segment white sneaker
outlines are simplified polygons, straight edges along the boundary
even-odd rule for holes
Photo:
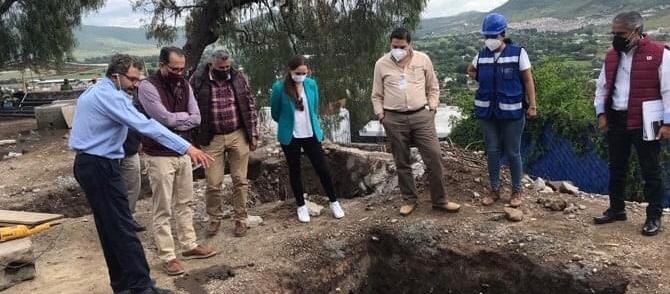
[[[303,223],[307,223],[310,222],[310,218],[308,206],[304,205],[297,208],[297,212],[299,221]]]
[[[343,218],[345,214],[344,213],[340,204],[339,201],[335,201],[330,203],[330,208],[334,217],[334,218],[339,219]]]

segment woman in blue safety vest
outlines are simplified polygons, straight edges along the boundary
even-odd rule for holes
[[[531,66],[528,55],[525,49],[506,38],[507,20],[503,15],[496,13],[490,13],[484,19],[481,33],[485,40],[485,45],[468,68],[468,75],[480,83],[475,98],[475,115],[479,120],[484,135],[491,189],[490,193],[482,200],[482,205],[491,205],[501,198],[500,179],[500,160],[503,153],[507,155],[512,175],[512,193],[509,205],[516,208],[522,204],[523,194],[521,183],[523,172],[523,166],[520,152],[521,138],[527,116],[529,120],[537,116],[537,108],[534,82],[531,71]]]

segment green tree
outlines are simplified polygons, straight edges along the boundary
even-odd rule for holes
[[[270,85],[284,74],[287,60],[295,54],[302,54],[309,57],[314,77],[318,80],[321,94],[322,109],[328,109],[329,104],[345,99],[350,113],[352,129],[355,137],[357,130],[373,117],[370,99],[373,71],[376,60],[388,50],[389,34],[394,27],[402,25],[412,30],[418,25],[421,12],[426,4],[426,0],[353,0],[335,1],[295,0],[287,2],[276,10],[269,1],[261,1],[261,9],[255,10],[255,18],[245,23],[235,22],[225,23],[222,27],[223,44],[234,52],[250,78],[253,87],[260,90],[258,97],[261,104],[267,103]]]
[[[71,52],[76,43],[72,30],[80,24],[81,18],[85,13],[99,9],[104,4],[104,0],[0,0],[0,68],[12,66],[30,66],[37,67],[51,65],[61,65]]]

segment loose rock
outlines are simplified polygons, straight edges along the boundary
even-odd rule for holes
[[[309,215],[315,217],[317,217],[321,215],[324,208],[324,206],[319,205],[315,203],[309,201],[305,201],[306,204],[309,211]]]
[[[541,178],[538,177],[534,182],[533,185],[534,190],[539,191],[543,191],[547,187],[545,181]],[[553,193],[553,190],[552,191]]]
[[[257,227],[262,225],[264,221],[263,221],[262,217],[258,216],[254,216],[250,215],[246,220],[247,225],[251,228]]]
[[[578,195],[579,193],[579,188],[575,186],[572,183],[565,181],[563,182],[562,182],[559,188],[559,190],[560,192],[569,194],[574,195]]]
[[[509,208],[507,207],[503,209],[505,210],[504,211],[508,220],[515,222],[518,222],[523,220],[523,213],[521,210],[513,208]]]

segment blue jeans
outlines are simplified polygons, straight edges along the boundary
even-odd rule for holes
[[[512,178],[512,186],[514,192],[520,192],[522,188],[521,184],[521,180],[523,173],[523,167],[520,149],[522,135],[525,124],[525,117],[515,120],[499,120],[495,119],[487,120],[480,120],[480,125],[484,135],[487,157],[488,169],[491,187],[494,190],[500,190],[500,178],[501,158],[504,152],[509,162]]]

